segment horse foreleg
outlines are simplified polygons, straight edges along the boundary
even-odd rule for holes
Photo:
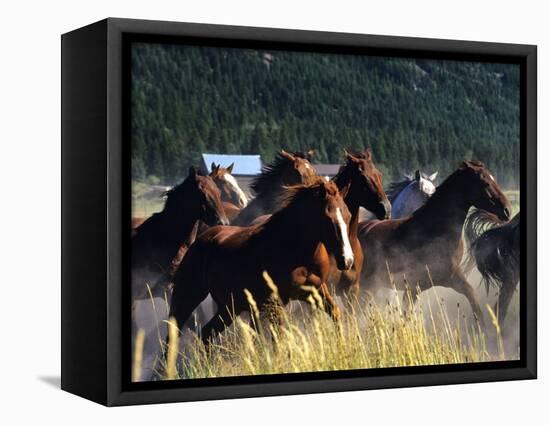
[[[230,311],[228,305],[221,304],[219,308],[217,314],[202,328],[201,335],[201,339],[207,348],[209,349],[212,339],[213,338],[220,333],[227,327],[231,326],[234,319],[233,315]]]
[[[325,282],[318,288],[317,288],[320,296],[323,301],[323,304],[325,311],[333,320],[337,322],[340,320],[341,314],[339,308],[331,294]]]
[[[315,299],[313,288],[316,290],[322,304],[322,308],[336,321],[338,321],[340,317],[340,311],[329,290],[326,282],[319,276],[317,274],[311,273],[304,267],[295,269],[292,275],[293,282],[293,291],[290,297],[299,300],[309,302],[309,297],[313,297]]]
[[[309,296],[314,296],[310,288],[313,287],[315,288],[320,299],[322,303],[322,307],[327,314],[335,321],[339,321],[341,315],[339,308],[331,294],[326,283],[324,282],[321,283],[320,279],[316,276],[310,276],[303,287],[300,288],[301,292],[300,300],[308,301]]]
[[[341,272],[339,280],[337,284],[337,295],[343,295],[353,302],[358,300],[360,288],[359,283],[359,279],[360,273],[353,269]]]
[[[475,316],[483,329],[485,326],[483,315],[477,296],[473,288],[469,283],[461,272],[458,271],[453,274],[448,283],[448,285],[441,283],[444,286],[450,287],[459,293],[465,296],[469,302],[471,306]]]

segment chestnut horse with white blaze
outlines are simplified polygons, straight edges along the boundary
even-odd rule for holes
[[[373,162],[371,151],[368,149],[361,153],[350,153],[345,150],[346,162],[333,179],[341,192],[345,193],[344,200],[351,215],[348,231],[351,246],[355,260],[353,265],[349,270],[343,271],[333,268],[330,279],[331,285],[335,287],[338,293],[358,293],[359,280],[363,264],[364,254],[358,238],[359,208],[363,207],[372,213],[379,219],[386,219],[390,217],[391,211],[391,205],[383,189],[382,180],[382,175]]]
[[[350,213],[336,184],[318,177],[311,185],[299,185],[287,188],[281,202],[281,208],[263,223],[249,227],[215,226],[202,233],[191,247],[174,276],[174,289],[170,311],[180,328],[209,293],[218,306],[217,315],[202,328],[202,338],[205,342],[231,324],[235,315],[251,310],[245,294],[245,289],[251,293],[261,311],[267,311],[273,294],[262,277],[265,270],[277,285],[280,302],[285,305],[292,299],[306,301],[315,287],[322,300],[323,309],[337,321],[339,317],[339,310],[328,290],[327,280],[331,266],[330,256],[334,256],[338,269],[347,270],[352,266],[354,260],[347,229],[350,219]]]
[[[239,185],[236,179],[232,174],[234,163],[225,168],[212,162],[211,167],[211,171],[209,175],[214,181],[221,192],[221,198],[224,209],[229,220],[233,220],[248,204],[248,198]]]

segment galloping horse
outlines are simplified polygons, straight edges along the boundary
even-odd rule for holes
[[[213,161],[211,167],[211,171],[209,175],[214,181],[221,192],[221,198],[224,209],[229,220],[234,219],[241,211],[241,209],[246,207],[248,203],[248,200],[245,194],[240,187],[232,173],[234,165],[233,163],[226,168],[222,168],[220,164],[216,165]]]
[[[373,213],[379,219],[386,219],[390,217],[391,207],[382,185],[382,175],[373,163],[371,151],[367,149],[362,153],[353,154],[345,151],[346,163],[340,169],[338,173],[333,179],[340,191],[346,193],[344,200],[351,214],[348,233],[355,260],[352,268],[346,271],[340,271],[333,269],[329,281],[334,285],[339,293],[352,291],[357,293],[363,261],[363,252],[357,235],[359,218],[359,208],[362,207]]]
[[[471,258],[475,261],[488,293],[490,286],[497,288],[499,293],[494,309],[498,316],[501,323],[505,320],[506,315],[511,299],[520,279],[520,213],[516,214],[508,223],[503,223],[494,219],[481,211],[470,214],[465,225],[465,236],[470,245]]]
[[[478,161],[466,161],[444,181],[422,207],[406,218],[381,221],[361,222],[359,226],[359,239],[363,248],[369,255],[364,264],[362,283],[365,289],[373,291],[382,286],[390,286],[387,269],[396,276],[405,276],[413,291],[421,291],[431,288],[431,283],[452,288],[467,298],[475,315],[483,324],[483,315],[474,290],[467,281],[460,267],[463,254],[462,229],[469,210],[473,206],[487,211],[506,221],[510,218],[511,205],[484,164]],[[397,289],[403,290],[407,289],[407,282],[397,278],[394,283]]]
[[[308,160],[302,157],[303,154],[293,155],[282,150],[275,159],[273,163],[264,166],[260,175],[252,183],[251,187],[256,196],[241,212],[232,222],[233,225],[244,226],[249,225],[257,217],[266,214],[270,214],[276,211],[279,206],[279,199],[284,191],[284,186],[288,186],[300,184],[308,184],[316,179],[317,175],[313,167]]]
[[[174,277],[174,288],[170,312],[180,326],[187,320],[193,311],[210,292],[218,307],[217,315],[202,329],[202,338],[206,343],[211,336],[221,331],[232,323],[232,313],[237,315],[250,309],[244,290],[249,290],[262,312],[270,305],[271,291],[263,279],[262,274],[266,270],[277,285],[280,301],[286,305],[290,299],[305,300],[311,295],[311,287],[315,288],[323,301],[323,307],[336,321],[339,317],[339,310],[328,290],[327,279],[330,268],[330,255],[334,256],[339,269],[346,270],[352,266],[354,260],[347,231],[350,215],[340,192],[335,184],[318,177],[311,185],[299,185],[287,188],[281,201],[282,207],[262,224],[244,228],[231,226],[225,227],[218,226],[210,228],[199,236],[186,255]]]
[[[185,252],[195,238],[199,220],[211,225],[228,224],[228,220],[223,209],[220,197],[220,191],[209,176],[200,176],[192,166],[187,178],[179,185],[169,191],[162,211],[154,214],[136,229],[132,241],[131,255],[132,278],[132,296],[134,300],[147,298],[147,290],[146,283],[150,285],[155,294],[162,294],[161,290],[169,281],[168,277],[174,272]]]
[[[414,176],[405,176],[404,180],[399,182],[395,182],[391,184],[387,193],[389,199],[392,205],[392,214],[391,218],[395,219],[405,217],[410,215],[424,204],[427,200],[435,191],[434,181],[438,173],[436,172],[429,176],[424,175],[417,169]]]

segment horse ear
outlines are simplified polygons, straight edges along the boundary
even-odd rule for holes
[[[234,164],[235,163],[232,163],[226,168],[227,172],[231,174],[233,170]]]
[[[313,158],[316,152],[316,150],[315,149],[311,149],[306,152],[307,159],[309,160]]]
[[[197,172],[194,166],[190,166],[189,171],[189,172],[188,176],[191,177],[196,177],[197,173]]]
[[[216,170],[216,166],[214,162],[212,162],[211,165],[211,172],[217,171]]]
[[[344,152],[345,156],[348,161],[352,161],[354,158],[352,154],[345,148],[344,147]]]
[[[437,171],[435,172],[428,177],[429,180],[433,182],[434,182],[437,177],[438,173]]]
[[[366,148],[364,151],[364,154],[367,160],[372,160],[372,152],[370,148]]]
[[[421,179],[421,174],[420,170],[417,169],[415,172],[415,179],[416,181],[420,181]]]
[[[292,160],[294,159],[293,155],[290,154],[283,149],[282,149],[280,153],[280,155],[284,158],[289,159],[287,160]]]

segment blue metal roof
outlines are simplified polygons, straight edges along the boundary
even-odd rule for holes
[[[260,174],[262,166],[260,155],[239,155],[217,154],[210,154],[204,153],[202,156],[204,164],[207,170],[210,170],[211,163],[219,164],[223,167],[227,167],[234,162],[234,166],[232,174],[237,175],[255,175]]]

